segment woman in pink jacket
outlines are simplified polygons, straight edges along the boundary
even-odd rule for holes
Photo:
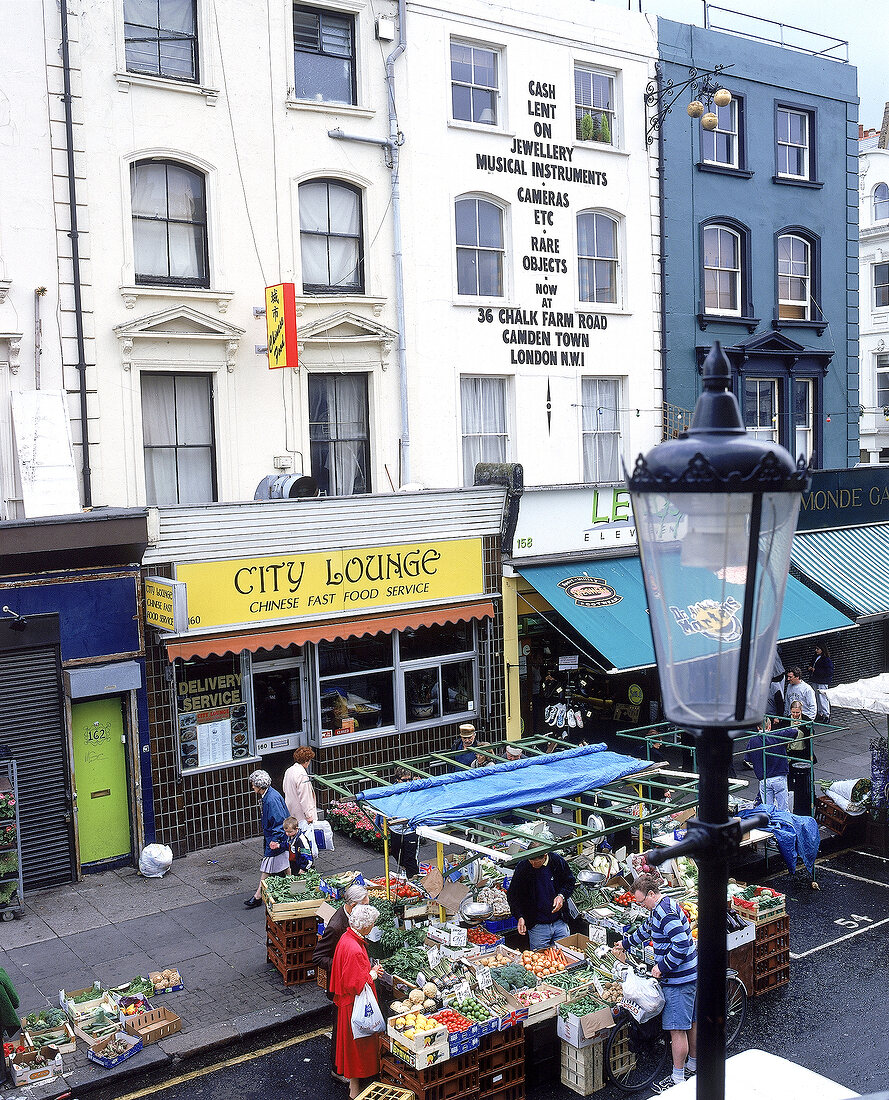
[[[302,828],[303,822],[310,827],[317,819],[317,809],[314,791],[306,767],[314,758],[314,752],[310,746],[300,746],[293,753],[294,764],[284,773],[282,791],[290,815],[298,819]]]

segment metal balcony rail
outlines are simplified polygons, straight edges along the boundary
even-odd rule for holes
[[[753,40],[775,44],[801,52],[847,64],[849,60],[848,41],[793,25],[779,22],[721,6],[705,3],[705,28],[729,33]],[[720,13],[724,16],[735,17],[725,24],[714,21],[712,13]]]

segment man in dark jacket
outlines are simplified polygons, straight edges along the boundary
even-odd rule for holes
[[[528,934],[531,950],[542,950],[571,933],[562,916],[563,906],[574,890],[575,880],[564,858],[556,852],[522,861],[517,865],[507,893],[511,914],[518,918],[518,931],[520,935]]]
[[[788,738],[792,740],[798,735],[796,730],[772,732],[771,721],[766,716],[757,733],[749,739],[744,759],[751,765],[759,782],[759,794],[760,802],[779,811],[788,811],[788,782],[789,764],[787,752]]]

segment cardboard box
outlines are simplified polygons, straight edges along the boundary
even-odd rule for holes
[[[150,972],[149,977],[155,987],[155,996],[178,991],[184,988],[180,973],[177,968],[166,968],[173,971],[174,975],[174,979],[171,984],[166,984],[167,980],[163,976],[161,971]]]
[[[82,990],[70,991],[60,990],[59,997],[59,1004],[67,1013],[72,1023],[78,1023],[80,1019],[90,1017],[104,1000],[108,999],[108,1003],[111,1003],[106,991],[100,987],[96,995],[88,1000],[78,1003],[74,1003],[74,998],[91,991],[93,987],[88,987]]]
[[[614,1027],[614,1017],[610,1007],[605,1007],[582,1017],[570,1014],[564,1019],[560,1013],[557,1017],[557,1035],[571,1046],[581,1049],[591,1045],[601,1038],[601,1032]]]
[[[745,928],[731,933],[727,933],[727,950],[730,951],[756,939],[756,927],[755,923],[745,920]]]
[[[591,942],[589,937],[581,934],[575,934],[558,940],[557,944],[562,947],[581,957],[585,957],[585,948]]]
[[[451,1055],[448,1040],[446,1038],[437,1045],[427,1048],[421,1052],[416,1052],[409,1050],[398,1041],[391,1041],[391,1051],[394,1056],[417,1070],[423,1070],[431,1066],[439,1064],[450,1059]]]
[[[112,1068],[143,1049],[142,1040],[123,1031],[119,1031],[112,1035],[91,1046],[87,1053],[88,1059],[107,1068]],[[127,1049],[123,1052],[112,1057],[105,1056],[104,1052],[113,1039],[117,1039],[127,1044]]]
[[[439,1023],[434,1030],[417,1032],[410,1038],[394,1026],[394,1020],[403,1018],[404,1013],[389,1019],[387,1027],[388,1034],[393,1043],[397,1043],[412,1053],[418,1053],[441,1044],[447,1037],[447,1029]]]
[[[22,1022],[25,1041],[24,1045],[37,1049],[46,1046],[53,1046],[62,1054],[74,1053],[76,1047],[76,1041],[74,1032],[70,1023],[66,1021],[58,1026],[41,1030],[28,1028],[23,1018]]]
[[[548,1019],[552,1019],[557,1014],[558,1006],[567,1000],[567,994],[565,990],[550,986],[545,983],[538,983],[536,991],[548,993],[547,1000],[527,1006],[523,1005],[513,994],[503,990],[495,981],[495,986],[511,1009],[521,1010],[527,1013],[526,1019],[529,1025]]]
[[[62,1055],[55,1047],[45,1046],[37,1050],[28,1050],[24,1052],[15,1052],[10,1060],[13,1077],[16,1086],[25,1086],[48,1080],[63,1073]],[[37,1064],[39,1058],[42,1064]]]
[[[128,1018],[125,1027],[126,1032],[141,1039],[143,1045],[148,1045],[161,1039],[178,1032],[182,1029],[181,1018],[166,1007],[162,1007]]]

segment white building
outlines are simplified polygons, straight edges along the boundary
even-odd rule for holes
[[[573,0],[554,16],[517,1],[508,10],[464,0],[452,11],[411,4],[405,17],[406,50],[398,57],[399,14],[396,2],[249,0],[66,0],[80,280],[74,278],[59,4],[54,0],[11,0],[0,45],[0,134],[6,163],[0,221],[0,517],[63,510],[66,435],[58,393],[65,391],[77,473],[88,467],[90,490],[81,483],[81,504],[130,505],[248,499],[269,472],[311,473],[331,495],[388,490],[408,481],[436,487],[463,484],[477,459],[522,461],[529,483],[618,479],[617,452],[635,453],[659,439],[661,398],[657,331],[655,175],[645,141],[643,93],[656,53],[655,33],[644,17]],[[269,371],[265,354],[264,287],[291,280],[296,286],[301,369]],[[404,318],[393,256],[400,227],[404,256]],[[44,489],[23,508],[18,473]],[[386,58],[393,53],[394,94],[391,122]],[[20,411],[16,437],[9,412],[15,395]],[[395,151],[400,194],[393,193],[391,163]],[[83,324],[79,339],[74,298],[80,294]],[[87,464],[80,449],[84,424],[90,439]]]
[[[861,461],[869,463],[889,463],[889,149],[875,147],[862,152],[859,159],[860,202],[860,402],[863,410],[860,427],[861,443]]]

